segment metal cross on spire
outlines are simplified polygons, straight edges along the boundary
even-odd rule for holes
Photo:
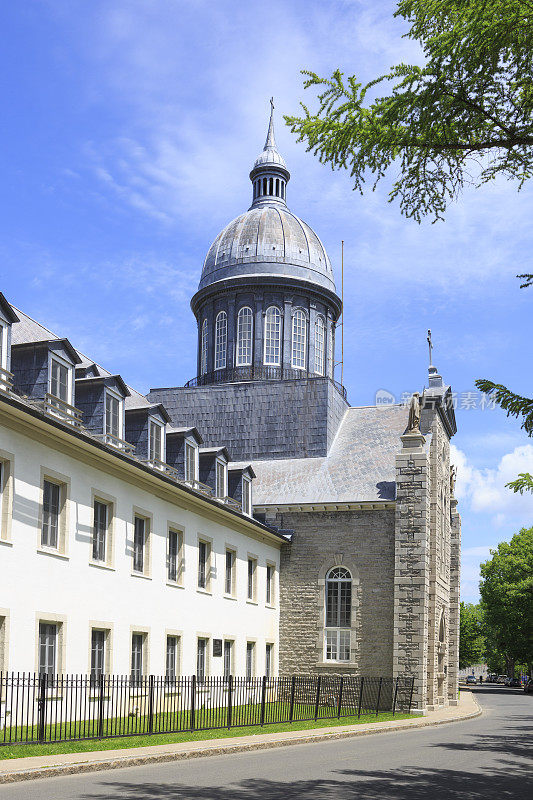
[[[264,149],[271,148],[276,149],[276,145],[274,133],[274,117],[273,119],[274,111],[274,100],[272,96],[270,99],[271,111],[268,131]]]
[[[432,336],[431,331],[432,330],[428,329],[427,342],[428,342],[429,352],[429,365],[431,368],[432,364],[432,352],[433,348],[432,341]]]

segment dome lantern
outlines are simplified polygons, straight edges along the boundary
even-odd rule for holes
[[[286,206],[286,185],[291,176],[283,158],[277,149],[274,131],[274,105],[273,98],[270,99],[271,111],[267,136],[263,150],[257,158],[249,175],[253,186],[253,200],[251,208],[256,208],[268,205],[277,205]]]

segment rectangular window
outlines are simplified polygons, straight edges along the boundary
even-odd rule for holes
[[[326,647],[326,660],[343,661],[350,661],[350,630],[338,630],[326,630],[326,637],[325,641]]]
[[[93,532],[92,555],[93,561],[106,562],[106,542],[108,523],[108,505],[100,501],[94,501],[94,508]]]
[[[41,546],[57,549],[59,542],[59,522],[60,512],[61,486],[44,479],[43,490],[43,510],[42,519]]]
[[[206,661],[207,653],[207,639],[203,638],[199,638],[197,646],[197,671],[196,673],[198,682],[204,682],[207,672],[207,665]]]
[[[179,572],[179,560],[181,545],[181,533],[173,530],[168,530],[168,566],[167,577],[169,582],[176,583],[178,582]]]
[[[217,460],[216,463],[216,494],[217,498],[223,498],[227,495],[226,486],[226,466],[224,462]]]
[[[197,457],[196,459],[197,448],[187,442],[185,445],[185,480],[190,482],[197,480],[197,471],[196,467]]]
[[[57,625],[49,623],[39,623],[39,675],[46,675],[51,679],[55,678],[57,667]]]
[[[163,460],[162,445],[163,441],[162,436],[162,426],[153,420],[150,420],[149,431],[149,460],[154,463],[156,463]]]
[[[209,546],[207,542],[200,540],[198,544],[198,588],[207,589],[208,585],[208,572],[209,550]]]
[[[121,404],[120,400],[113,395],[108,391],[106,391],[105,398],[105,433],[116,438],[120,438],[121,434],[120,415]]]
[[[248,600],[255,600],[256,567],[257,563],[256,559],[252,558],[248,558],[248,564],[247,562],[248,571],[247,596]]]
[[[166,679],[173,681],[176,679],[177,675],[178,647],[178,637],[174,636],[167,636],[166,643]]]
[[[252,484],[250,478],[243,478],[242,483],[242,512],[247,515],[251,516],[251,492]]]
[[[273,645],[269,643],[270,644],[266,644],[265,653],[265,675],[268,679],[272,677],[272,668],[273,664],[272,661]]]
[[[274,568],[271,564],[267,564],[266,569],[266,605],[273,605],[273,584]]]
[[[233,595],[234,591],[235,551],[226,548],[225,561],[225,593],[228,595]]]
[[[7,370],[8,362],[8,329],[7,325],[0,321],[0,368]],[[0,386],[2,382],[1,380],[2,376],[0,376]]]
[[[64,402],[69,403],[70,401],[69,386],[69,368],[52,357],[51,362],[50,385],[50,394]]]
[[[139,517],[135,517],[134,522],[133,564],[133,571],[143,573],[145,564],[146,523],[146,519]]]
[[[134,684],[138,684],[141,682],[143,675],[143,656],[144,634],[138,633],[132,633],[131,654],[131,679]]]
[[[230,640],[224,640],[223,665],[223,677],[227,680],[232,673],[233,663],[233,642]]]
[[[249,680],[254,676],[254,668],[255,646],[255,642],[247,642],[246,649],[246,679]]]
[[[105,674],[105,645],[106,633],[104,630],[92,629],[91,634],[91,679],[94,681],[104,674]]]

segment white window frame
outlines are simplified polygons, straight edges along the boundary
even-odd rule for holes
[[[242,480],[242,513],[248,516],[252,516],[253,507],[252,504],[252,478],[243,475]]]
[[[227,465],[226,461],[221,458],[216,458],[215,465],[215,486],[216,488],[215,493],[217,499],[223,499],[227,496],[228,492],[228,472]],[[223,494],[220,494],[219,489],[219,469],[222,468]]]
[[[62,516],[64,505],[64,484],[53,480],[45,476],[43,479],[42,490],[42,513],[40,537],[40,547],[44,549],[56,552],[60,551],[61,538]],[[47,535],[48,541],[44,542],[45,532],[45,521],[47,518],[45,508],[45,498],[46,484],[56,487],[58,496],[57,511],[55,515],[56,523],[56,539],[55,544],[50,544],[50,535],[51,527],[48,522]]]
[[[46,674],[48,678],[53,680],[58,674],[59,648],[59,623],[44,620],[39,620],[38,631],[38,671],[40,675]],[[44,637],[47,639],[49,634],[53,637],[51,638],[52,646],[52,659],[50,659],[48,650],[51,642],[43,641]],[[42,647],[45,647],[46,656],[43,662],[42,658],[43,651]],[[53,635],[50,630],[44,631],[45,627],[49,629],[54,628]]]
[[[326,326],[324,318],[318,314],[315,320],[314,345],[314,373],[320,375],[325,375],[326,349]]]
[[[228,324],[227,311],[221,311],[216,315],[215,326],[215,357],[214,370],[218,371],[226,368],[227,358],[227,340]]]
[[[255,677],[256,665],[256,641],[247,641],[246,643],[245,668],[246,680],[251,680]]]
[[[54,351],[49,351],[48,358],[48,391],[50,395],[72,406],[74,405],[74,385],[73,378],[74,368],[72,364]],[[52,392],[52,369],[54,360],[59,365],[67,369],[67,399],[59,397]]]
[[[184,471],[185,481],[190,482],[198,481],[199,469],[199,448],[190,438],[186,438],[184,445]],[[194,464],[193,468],[193,475],[189,476],[189,453],[191,449],[193,453]]]
[[[157,460],[164,463],[165,459],[165,424],[161,422],[157,419],[149,415],[148,422],[148,456],[150,462],[156,464]],[[159,429],[160,437],[159,454],[152,453],[152,432],[155,427]]]
[[[339,565],[328,570],[325,580],[324,593],[324,661],[331,663],[348,663],[351,659],[351,637],[353,590],[353,577],[350,571],[346,567]],[[349,624],[341,624],[341,587],[343,583],[350,583]],[[336,625],[328,625],[328,592],[330,583],[336,583],[337,598],[336,603]],[[337,571],[346,573],[349,577],[337,577],[333,574]]]
[[[124,423],[124,398],[117,392],[106,386],[104,390],[104,410],[103,419],[104,435],[115,436],[118,440],[123,440]],[[107,421],[107,396],[109,396],[118,402],[118,432],[115,434],[108,430]]]
[[[292,315],[291,328],[291,368],[296,369],[305,370],[307,365],[307,334],[308,322],[306,312],[302,309],[296,309]]]
[[[257,579],[258,561],[257,557],[249,554],[247,560],[247,602],[257,603]],[[252,568],[250,571],[250,564]]]
[[[10,328],[9,324],[2,319],[0,319],[0,367],[5,370],[9,370],[9,336]]]
[[[197,591],[204,592],[210,593],[211,585],[211,565],[212,543],[210,540],[202,536],[198,537],[198,546],[197,551],[198,555],[197,560]],[[202,545],[205,546],[205,557],[202,562],[200,557],[202,552]]]
[[[234,640],[228,638],[223,640],[223,677],[226,681],[233,673],[234,663]]]
[[[174,681],[179,675],[179,657],[180,637],[176,634],[167,632],[165,640],[165,679],[167,682]],[[174,651],[172,655],[173,664],[170,664],[169,640],[173,640],[174,646]],[[171,672],[174,674],[169,674]]]
[[[147,640],[148,636],[147,632],[133,630],[131,633],[130,646],[130,674],[132,683],[134,686],[136,681],[142,681],[145,674],[146,666]],[[141,641],[140,658],[140,668],[139,670],[136,663],[135,665],[135,675],[134,672],[134,652],[133,647],[134,641],[134,637],[139,637]]]
[[[200,374],[203,375],[207,373],[208,357],[209,335],[209,326],[207,318],[203,319],[201,331],[200,368]]]
[[[251,366],[253,358],[253,326],[254,321],[253,312],[249,306],[243,306],[239,311],[237,317],[237,331],[236,354],[236,366]]]
[[[111,509],[109,503],[104,501],[97,497],[93,497],[93,523],[91,547],[91,561],[95,563],[100,563],[105,564],[108,560],[108,556],[110,520],[110,513]],[[105,524],[103,534],[103,558],[95,557],[95,551],[98,551],[97,540],[100,531],[97,531],[96,504],[105,508]]]
[[[273,677],[274,657],[274,646],[272,642],[267,642],[265,646],[265,669],[264,673],[266,678],[268,679]]]
[[[133,526],[133,537],[132,560],[132,573],[135,575],[149,575],[149,566],[150,526],[150,519],[140,513],[134,513]],[[137,525],[136,524],[137,519],[143,522],[142,562],[142,569],[136,569],[136,545],[135,541]]]
[[[265,313],[264,326],[264,331],[263,362],[265,366],[280,366],[282,355],[282,315],[280,310],[277,306],[273,305],[268,307]],[[275,321],[274,323],[269,319],[270,315],[274,317]]]
[[[272,608],[275,604],[275,581],[276,569],[275,564],[267,561],[265,575],[265,604]]]
[[[198,683],[203,683],[205,679],[209,674],[209,638],[205,636],[198,636],[197,639],[196,662],[196,674]],[[203,663],[203,669],[199,671],[198,667],[200,662],[200,653],[202,649]],[[202,641],[202,647],[199,645]]]
[[[235,549],[231,547],[225,547],[224,566],[224,594],[228,597],[234,597],[236,592],[236,572],[237,554]],[[228,570],[228,555],[231,554],[231,563]],[[228,577],[229,579],[229,588],[228,585]]]
[[[96,681],[100,676],[106,674],[106,664],[108,643],[107,640],[109,631],[103,628],[93,627],[90,630],[91,641],[90,646],[90,673],[91,681]],[[95,664],[95,660],[94,633],[98,634],[102,634],[103,644],[101,655],[101,664]]]

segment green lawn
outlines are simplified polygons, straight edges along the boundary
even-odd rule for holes
[[[71,741],[47,744],[5,745],[0,746],[0,759],[8,759],[53,754],[112,750],[193,741],[199,741],[294,730],[308,730],[317,728],[359,724],[380,721],[407,719],[412,718],[413,714],[408,714],[381,712],[377,718],[375,714],[362,714],[360,718],[350,717],[305,721],[291,723],[260,725],[238,728],[201,731],[132,736],[83,741]]]

